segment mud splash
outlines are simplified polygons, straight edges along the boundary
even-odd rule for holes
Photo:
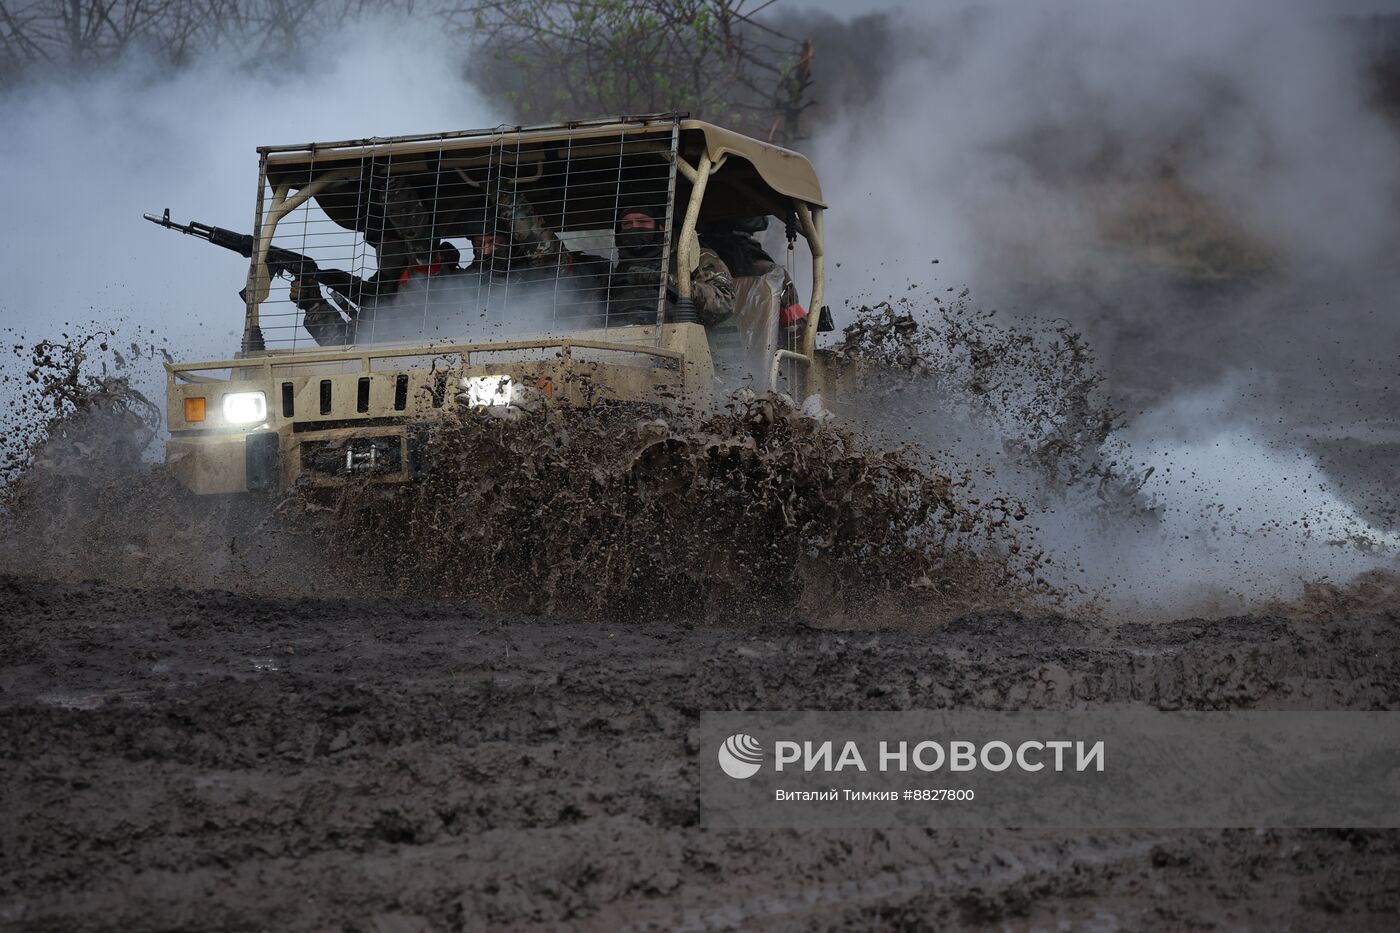
[[[1017,538],[1026,510],[1005,497],[966,501],[961,485],[915,446],[879,447],[832,423],[805,416],[784,399],[748,396],[707,417],[658,417],[625,411],[541,409],[507,422],[464,409],[435,428],[427,479],[407,485],[359,483],[331,490],[303,487],[280,499],[193,497],[144,455],[159,425],[159,411],[123,378],[92,372],[106,343],[86,338],[35,348],[27,405],[49,415],[15,459],[15,474],[2,490],[6,533],[0,564],[16,571],[126,583],[199,586],[278,595],[395,595],[464,601],[498,609],[615,619],[743,620],[797,613],[810,620],[849,626],[878,626],[909,618],[936,619],[986,606],[1031,607],[1058,595],[1036,572],[1042,556]]]
[[[104,446],[103,459],[110,468],[127,469],[138,462],[157,434],[161,418],[160,409],[132,386],[127,370],[132,362],[157,351],[131,342],[127,356],[115,349],[108,331],[96,330],[88,333],[41,341],[27,348],[23,343],[11,347],[23,373],[0,374],[0,390],[15,396],[0,443],[0,491],[14,492],[26,480],[44,473],[80,471],[93,457],[92,442]]]
[[[1072,330],[1057,324],[1008,325],[972,310],[961,297],[928,313],[907,302],[866,308],[835,350],[863,374],[856,398],[861,429],[804,413],[786,399],[747,395],[706,416],[668,416],[599,407],[585,412],[547,406],[506,422],[462,408],[435,427],[427,479],[408,484],[357,483],[331,490],[307,486],[280,498],[191,496],[149,458],[160,413],[123,378],[102,367],[105,337],[42,344],[32,351],[25,411],[43,415],[35,439],[9,460],[13,476],[0,491],[0,570],[143,585],[178,585],[287,596],[335,594],[439,599],[513,611],[602,619],[751,620],[793,616],[838,627],[886,627],[931,622],[987,608],[1094,612],[1129,608],[1138,618],[1195,613],[1228,614],[1288,603],[1292,583],[1316,600],[1375,564],[1314,561],[1320,541],[1293,541],[1281,502],[1254,529],[1233,518],[1222,531],[1215,500],[1161,499],[1151,463],[1135,462],[1088,348]],[[1163,468],[1221,469],[1191,447],[1183,447]],[[1249,549],[1224,567],[1216,554],[1226,546]],[[1200,530],[1186,507],[1211,513]]]
[[[849,625],[877,625],[889,613],[942,617],[982,605],[1020,605],[1052,593],[1035,575],[1036,557],[1017,542],[1015,527],[1026,515],[1014,502],[963,503],[955,483],[914,448],[874,449],[849,431],[803,415],[781,399],[749,397],[697,420],[645,418],[623,412],[541,410],[509,422],[469,412],[435,430],[427,479],[406,486],[347,486],[325,502],[314,490],[301,497],[301,519],[317,525],[336,571],[379,592],[469,599],[493,607],[597,617],[748,619],[791,613]]]
[[[86,564],[95,551],[84,545],[87,535],[73,535],[72,528],[87,524],[93,513],[104,514],[108,487],[145,472],[143,459],[159,429],[161,414],[156,405],[133,387],[125,372],[126,358],[113,349],[108,331],[94,331],[56,341],[44,340],[30,347],[15,345],[14,356],[28,367],[21,376],[5,375],[6,388],[17,397],[4,436],[0,468],[0,519],[4,522],[5,550],[20,562],[37,558],[40,563]]]
[[[1083,336],[1063,321],[1008,323],[972,306],[966,289],[948,301],[935,297],[926,302],[906,297],[859,308],[833,352],[861,364],[860,400],[884,430],[946,456],[945,469],[995,471],[1000,467],[1031,471],[1041,498],[1088,488],[1105,508],[1121,513],[1150,510],[1138,493],[1154,471],[1150,465],[1130,465],[1112,438],[1126,421],[1104,390],[1104,376]],[[1021,495],[1030,487],[1019,483]]]
[[[96,579],[140,585],[215,586],[232,590],[271,589],[288,579],[298,551],[286,536],[254,534],[273,514],[267,503],[192,496],[156,462],[163,411],[135,386],[142,367],[165,353],[159,346],[128,341],[120,347],[112,331],[87,328],[84,332],[11,348],[22,372],[5,373],[1,387],[13,397],[3,443],[3,470],[0,475],[0,566],[11,572],[65,579]]]

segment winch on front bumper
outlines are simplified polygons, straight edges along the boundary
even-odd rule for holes
[[[425,473],[426,463],[424,453],[429,431],[427,425],[410,425],[405,433],[325,439],[302,439],[299,444],[300,461],[304,474],[337,478],[367,476],[417,478]]]

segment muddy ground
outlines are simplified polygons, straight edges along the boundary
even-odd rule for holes
[[[708,709],[1060,708],[1139,703],[1166,709],[1393,709],[1400,701],[1400,611],[1386,607],[1144,626],[990,614],[920,630],[855,633],[816,629],[790,619],[753,627],[617,626],[495,617],[433,604],[264,599],[213,592],[146,590],[0,576],[0,927],[29,930],[471,930],[491,926],[525,929],[1159,929],[1392,929],[1400,909],[1400,832],[1270,831],[1033,833],[962,831],[713,833],[698,827],[697,712]]]

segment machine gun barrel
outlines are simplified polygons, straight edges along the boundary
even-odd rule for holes
[[[323,273],[313,258],[280,247],[269,246],[265,260],[269,272],[273,277],[285,274],[292,278],[313,277],[319,283],[338,290],[346,290],[354,277],[335,269]],[[254,236],[195,221],[183,224],[172,221],[168,207],[160,217],[146,212],[142,217],[160,226],[202,239],[214,245],[233,251],[246,258],[251,258],[257,246]]]
[[[168,207],[160,218],[148,213],[143,215],[145,219],[163,227],[205,240],[215,245],[238,253],[246,258],[251,258],[256,247],[256,242],[252,236],[223,228],[192,221],[187,224],[180,224],[171,220]],[[273,270],[273,256],[269,255],[269,269],[275,276],[278,270]],[[306,257],[299,257],[312,265],[310,269],[315,270],[315,262]],[[296,256],[288,251],[277,249],[276,253]]]
[[[270,276],[286,275],[293,279],[305,278],[334,291],[357,305],[366,284],[351,273],[340,270],[321,270],[315,260],[302,254],[276,246],[269,246],[264,260]],[[143,214],[145,219],[160,226],[199,238],[248,258],[253,256],[258,244],[253,236],[195,221],[182,225],[171,220],[168,207],[159,217],[148,213]],[[246,290],[239,295],[246,297]]]

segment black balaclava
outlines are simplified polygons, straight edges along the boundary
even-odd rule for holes
[[[652,208],[634,207],[625,210],[620,214],[615,232],[615,241],[620,258],[629,259],[649,259],[661,257],[665,241],[664,221]],[[656,226],[650,230],[642,229],[622,230],[622,220],[632,214],[643,214],[651,218]]]

